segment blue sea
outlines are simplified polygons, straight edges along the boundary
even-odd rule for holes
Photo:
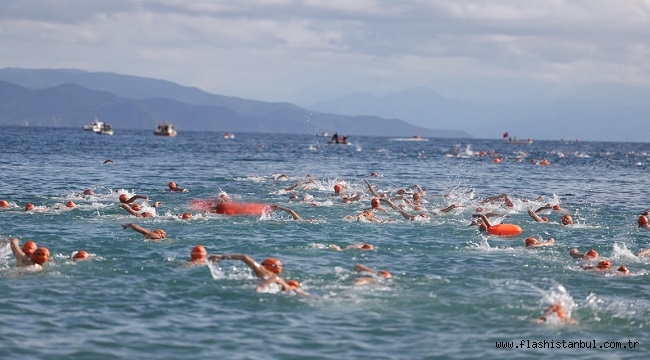
[[[637,228],[638,215],[650,208],[649,182],[650,144],[641,143],[590,142],[572,140],[509,144],[500,139],[423,139],[349,136],[349,145],[329,145],[325,136],[240,133],[227,140],[221,132],[180,132],[177,138],[156,137],[151,131],[116,129],[113,137],[76,129],[4,127],[0,130],[0,198],[10,202],[10,209],[0,209],[0,240],[18,236],[22,243],[31,239],[50,250],[52,257],[40,273],[17,268],[8,244],[0,243],[0,359],[430,359],[445,358],[482,359],[571,357],[579,359],[641,359],[650,354],[650,260],[636,257],[639,250],[650,247],[650,230]],[[187,266],[191,248],[200,243],[212,254],[248,254],[259,262],[268,257],[278,257],[284,264],[283,278],[298,280],[311,297],[269,291],[255,292],[258,281],[241,261],[224,260],[211,266]],[[394,210],[376,214],[382,223],[344,219],[371,206],[366,179],[380,192],[392,194],[417,184],[426,191],[423,208],[431,217],[410,222]],[[293,209],[305,220],[297,222],[281,210],[259,217],[233,217],[190,210],[191,200],[217,197],[223,191],[236,201],[275,204]],[[478,206],[500,214],[491,221],[519,224],[524,232],[511,238],[488,235],[470,225]],[[615,266],[627,265],[630,275],[583,270],[590,263],[568,256],[573,247],[583,252],[594,249]],[[161,201],[154,218],[136,218],[119,207],[118,195],[148,195],[149,203]],[[364,286],[352,286],[355,263],[390,272],[393,278]],[[551,303],[562,303],[577,324],[532,321]],[[120,227],[124,222],[167,231],[164,241],[147,241],[142,234]],[[550,204],[561,204],[562,211],[543,210],[550,223],[536,223],[526,212]],[[361,201],[346,203],[332,194],[334,184],[343,183],[347,194],[361,193]],[[527,236],[556,239],[555,246],[527,249],[523,242]],[[333,251],[329,245],[373,244],[374,250]],[[481,204],[484,198],[505,193],[512,198],[513,208],[498,202]],[[68,257],[81,248],[92,255],[88,261],[73,262]],[[284,190],[310,175],[315,181],[292,191]],[[189,192],[170,192],[166,185],[172,180]],[[559,218],[569,212],[576,224],[564,227]],[[435,212],[453,203],[461,206],[444,215]],[[190,211],[194,217],[183,221],[177,215]],[[36,205],[36,211],[22,210],[28,201]],[[86,189],[95,189],[94,197],[80,194]],[[70,199],[77,205],[73,209],[64,206]],[[548,159],[551,165],[541,166],[540,159]]]

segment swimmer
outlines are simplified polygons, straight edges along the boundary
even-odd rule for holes
[[[622,265],[617,269],[617,274],[622,275],[629,275],[630,273],[629,269],[626,266]]]
[[[365,210],[371,210],[376,211],[387,212],[387,210],[386,209],[381,207],[381,203],[379,198],[377,197],[373,197],[371,200],[371,207]]]
[[[307,292],[300,288],[301,286],[297,280],[293,279],[286,281],[280,277],[275,277],[266,280],[259,284],[256,288],[256,292],[260,293],[263,292],[267,292],[267,287],[273,284],[277,284],[280,288],[283,293],[287,293],[293,295],[297,295],[313,297],[318,297],[315,295]]]
[[[571,216],[567,214],[565,214],[564,216],[563,214],[562,220],[561,218],[563,224],[566,225],[570,225],[574,224],[573,220]]]
[[[182,214],[178,214],[177,216],[182,219],[185,220],[192,218],[192,214],[188,212],[186,212]]]
[[[189,263],[197,265],[202,265],[206,264],[207,256],[207,252],[204,246],[200,245],[196,245],[191,249],[190,256],[190,260],[188,260],[188,264]]]
[[[93,189],[85,189],[81,194],[81,195],[86,196],[91,196],[95,195],[95,193]]]
[[[102,163],[105,164],[111,164],[115,163],[115,161],[111,159],[107,159]]]
[[[650,248],[645,248],[647,249],[643,249],[636,255],[639,257],[650,257]]]
[[[584,254],[579,253],[578,249],[574,248],[572,248],[569,253],[571,257],[575,258],[576,259],[593,260],[599,258],[599,254],[593,249],[591,249]]]
[[[276,205],[272,205],[271,204],[270,209],[275,210],[280,210],[285,212],[289,214],[293,217],[294,220],[303,220],[294,210]]]
[[[89,260],[89,255],[86,251],[82,250],[79,250],[75,252],[70,256],[70,260],[79,261]]]
[[[302,186],[304,187],[303,188],[304,190],[308,190],[310,188],[307,186],[303,186],[304,185],[308,184],[312,184],[316,182],[313,178],[310,178],[303,180],[296,183],[284,189],[286,192],[292,191],[298,187]]]
[[[283,271],[283,264],[278,258],[267,258],[259,265],[254,259],[247,255],[243,254],[214,254],[208,256],[208,260],[215,263],[222,260],[239,260],[243,262],[252,269],[256,276],[261,279],[270,279],[278,277]]]
[[[43,247],[36,247],[36,245],[33,241],[29,241],[24,244],[22,249],[20,246],[20,242],[18,238],[12,238],[8,240],[13,254],[17,261],[17,267],[30,268],[37,270],[42,270],[42,265],[46,263],[49,259],[50,253],[48,249]]]
[[[6,208],[10,207],[10,205],[8,201],[4,199],[0,200],[0,208]]]
[[[540,207],[533,212],[537,213],[544,210],[551,209],[555,211],[559,211],[562,210],[562,209],[559,204],[551,205],[552,204],[547,204],[544,206]]]
[[[529,237],[525,239],[525,246],[528,247],[537,247],[550,246],[554,245],[555,241],[555,239],[551,237],[549,239],[545,241],[541,241],[533,237]]]
[[[342,248],[339,246],[335,244],[330,245],[329,248],[333,250],[340,251],[348,250],[352,249],[367,250],[372,250],[374,249],[373,245],[366,243],[364,244],[351,244],[346,246]]]
[[[122,224],[120,225],[125,229],[130,228],[145,235],[145,239],[154,240],[161,240],[166,238],[166,233],[164,230],[160,229],[151,230],[132,223]]]
[[[175,182],[171,181],[168,183],[168,187],[170,191],[175,192],[185,192],[189,191],[188,189],[179,187]]]
[[[360,200],[362,197],[362,195],[358,193],[355,193],[351,195],[346,195],[343,191],[343,186],[340,184],[335,184],[334,187],[334,194],[331,196],[337,196],[341,197],[342,201],[345,203],[349,203],[351,202]]]
[[[149,199],[148,196],[140,195],[135,195],[130,198],[129,198],[127,194],[121,194],[119,197],[119,201],[124,204],[130,204],[134,202],[135,200],[140,199],[144,199],[145,203]]]
[[[34,211],[35,209],[35,208],[34,204],[28,202],[28,203],[25,204],[24,209],[26,211]]]
[[[377,280],[388,279],[392,278],[392,275],[387,271],[383,270],[377,271],[366,266],[361,264],[355,265],[355,271],[360,275],[352,281],[352,286],[359,286],[363,285],[374,284]]]
[[[546,310],[544,311],[543,315],[535,319],[534,322],[543,323],[547,322],[550,318],[555,317],[561,322],[572,324],[578,323],[573,319],[566,312],[564,308],[561,304],[557,303],[548,306]]]
[[[136,210],[130,206],[126,204],[122,204],[121,207],[132,215],[138,218],[146,218],[153,217],[156,215],[152,212],[147,212],[147,211],[140,213]],[[136,209],[140,210],[140,206],[137,204],[133,204]],[[136,208],[134,205],[138,205]]]
[[[546,223],[549,221],[547,217],[537,215],[537,213],[529,209],[527,212],[536,222]]]
[[[640,228],[649,229],[650,227],[647,216],[643,215],[640,215],[638,219],[638,227]]]
[[[584,271],[585,270],[596,271],[607,271],[611,269],[612,265],[610,261],[608,260],[602,260],[595,266],[583,266]]]
[[[482,200],[481,204],[488,203],[493,203],[499,200],[503,200],[506,206],[511,208],[514,207],[514,204],[510,198],[507,194],[504,193],[499,195],[488,197]]]

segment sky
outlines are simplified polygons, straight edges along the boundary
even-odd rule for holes
[[[2,0],[0,4],[0,67],[41,68],[68,68],[149,77],[197,87],[212,93],[265,101],[288,102],[303,106],[355,93],[368,93],[380,96],[415,87],[427,87],[447,97],[490,103],[529,93],[543,96],[594,83],[650,88],[650,0],[479,0],[240,0],[225,1],[193,0]],[[487,84],[503,84],[503,91],[491,91]]]

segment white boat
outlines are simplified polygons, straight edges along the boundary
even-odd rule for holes
[[[101,126],[100,130],[97,133],[101,135],[113,135],[114,133],[114,131],[111,124],[105,123],[104,122]]]
[[[102,127],[104,124],[104,122],[100,121],[96,118],[95,118],[92,124],[83,125],[82,127],[84,131],[92,131],[96,133],[98,133],[100,132]]]
[[[156,130],[154,131],[154,135],[161,136],[166,136],[173,137],[177,136],[177,132],[175,129],[174,125],[170,124],[166,122],[161,122],[163,123],[158,124]]]
[[[231,133],[226,133],[224,136],[224,138],[229,139],[234,139],[235,137],[235,135]]]

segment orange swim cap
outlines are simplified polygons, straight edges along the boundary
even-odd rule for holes
[[[339,194],[342,193],[343,189],[343,188],[340,184],[336,184],[335,186],[334,184],[334,190],[335,194]]]
[[[89,255],[86,251],[82,250],[80,250],[76,252],[73,257],[73,260],[87,260],[89,256]]]
[[[561,209],[559,204],[555,204],[557,205],[553,205],[552,209],[555,210],[559,210]]]
[[[599,255],[594,249],[590,249],[585,255],[585,257],[587,257],[594,258],[594,259],[599,257]]]
[[[380,202],[379,198],[375,197],[374,196],[371,200],[371,206],[374,207],[378,207],[380,206]]]
[[[268,258],[263,261],[261,265],[266,269],[276,274],[280,274],[281,273],[283,269],[283,265],[279,259],[275,258]]]
[[[128,196],[125,194],[121,194],[119,197],[119,201],[123,203],[124,203],[128,200]]]
[[[23,244],[22,250],[27,256],[31,256],[37,248],[37,244],[33,241],[31,239]]]
[[[36,263],[40,265],[42,265],[48,261],[50,254],[49,250],[47,248],[41,247],[42,248],[37,248],[31,256],[31,260]]]
[[[390,278],[392,277],[391,273],[385,270],[382,270],[378,272],[379,275],[385,278]]]
[[[540,217],[543,222],[547,222],[550,220],[546,217],[542,216],[543,217]]]
[[[610,269],[612,265],[610,261],[608,260],[603,260],[598,263],[597,267],[602,270]]]
[[[628,274],[629,272],[629,271],[626,266],[621,266],[616,270],[625,274]]]
[[[367,243],[365,244],[360,248],[366,250],[371,250],[373,249],[373,245]]]
[[[169,182],[168,185],[169,189],[173,190],[173,188],[174,190],[177,186],[175,182]]]
[[[546,309],[545,314],[546,315],[551,315],[552,313],[556,313],[558,317],[558,318],[563,319],[567,316],[566,315],[562,305],[560,304],[552,304]]]
[[[564,225],[568,225],[573,224],[573,221],[571,216],[567,214],[565,214],[562,218],[562,222]]]
[[[421,198],[421,194],[416,192],[416,193],[413,194],[413,198],[415,201],[419,201]]]
[[[288,285],[295,289],[300,287],[300,283],[296,280],[294,279],[290,279],[292,280],[288,280],[287,283]]]
[[[9,205],[8,201],[3,199],[4,200],[0,200],[0,208],[5,208],[9,207]]]
[[[182,214],[182,219],[188,219],[192,217],[192,214],[188,212],[186,212]]]
[[[648,224],[648,218],[646,216],[640,215],[638,219],[638,225],[640,226],[644,226]]]
[[[25,211],[29,211],[34,210],[35,207],[34,206],[32,203],[27,203],[24,208]]]
[[[191,251],[191,259],[192,261],[201,260],[205,260],[205,259],[207,255],[206,249],[202,245],[198,245],[194,247],[193,247]]]
[[[66,203],[66,207],[71,208],[75,207],[76,204],[72,201],[71,200]]]

